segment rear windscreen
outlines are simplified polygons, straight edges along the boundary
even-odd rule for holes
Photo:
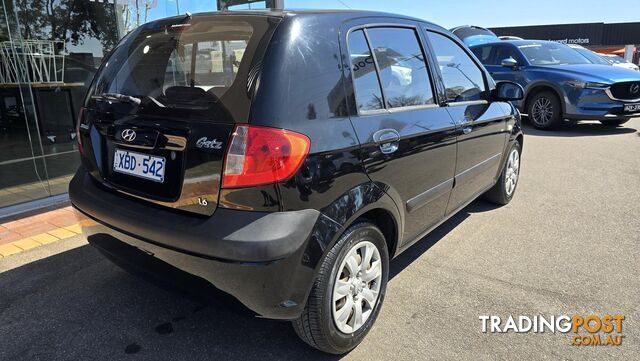
[[[134,31],[123,40],[104,64],[90,91],[89,101],[112,104],[117,103],[137,112],[148,110],[185,110],[202,111],[212,107],[225,108],[231,103],[228,98],[246,97],[248,69],[252,64],[264,36],[271,33],[269,22],[264,18],[242,20],[238,17],[210,16],[201,16],[180,21],[150,23]]]

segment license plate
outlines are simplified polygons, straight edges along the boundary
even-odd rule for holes
[[[166,161],[164,157],[159,157],[123,150],[117,149],[114,154],[113,169],[116,172],[134,176],[162,183],[164,181],[165,163]]]
[[[624,112],[627,113],[635,113],[640,112],[640,103],[635,103],[637,104],[628,104],[624,105]]]

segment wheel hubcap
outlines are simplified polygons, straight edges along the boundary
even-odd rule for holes
[[[513,149],[510,154],[508,159],[505,178],[505,188],[508,196],[512,195],[516,187],[518,179],[519,173],[519,168],[520,162],[519,157],[519,153],[517,149]]]
[[[548,123],[552,120],[553,114],[553,107],[551,101],[547,98],[540,98],[533,104],[532,111],[531,115],[534,122],[540,125],[544,125]]]
[[[352,333],[360,329],[371,315],[377,303],[382,279],[382,263],[379,251],[375,245],[367,240],[357,244],[348,251],[338,270],[335,283],[333,288],[332,303],[333,318],[336,326],[342,333]]]

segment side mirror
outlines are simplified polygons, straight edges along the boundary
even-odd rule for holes
[[[524,91],[522,87],[518,84],[513,82],[507,81],[501,81],[496,84],[496,88],[494,90],[494,94],[493,99],[497,101],[513,101],[522,100],[524,97]]]
[[[501,65],[508,68],[515,69],[517,66],[518,68],[518,62],[512,57],[508,57],[510,58],[506,58],[501,61]]]

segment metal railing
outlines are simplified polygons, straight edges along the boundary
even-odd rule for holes
[[[0,84],[14,84],[29,83],[52,84],[64,82],[65,42],[53,40],[23,40],[19,41],[8,41],[0,42]]]

